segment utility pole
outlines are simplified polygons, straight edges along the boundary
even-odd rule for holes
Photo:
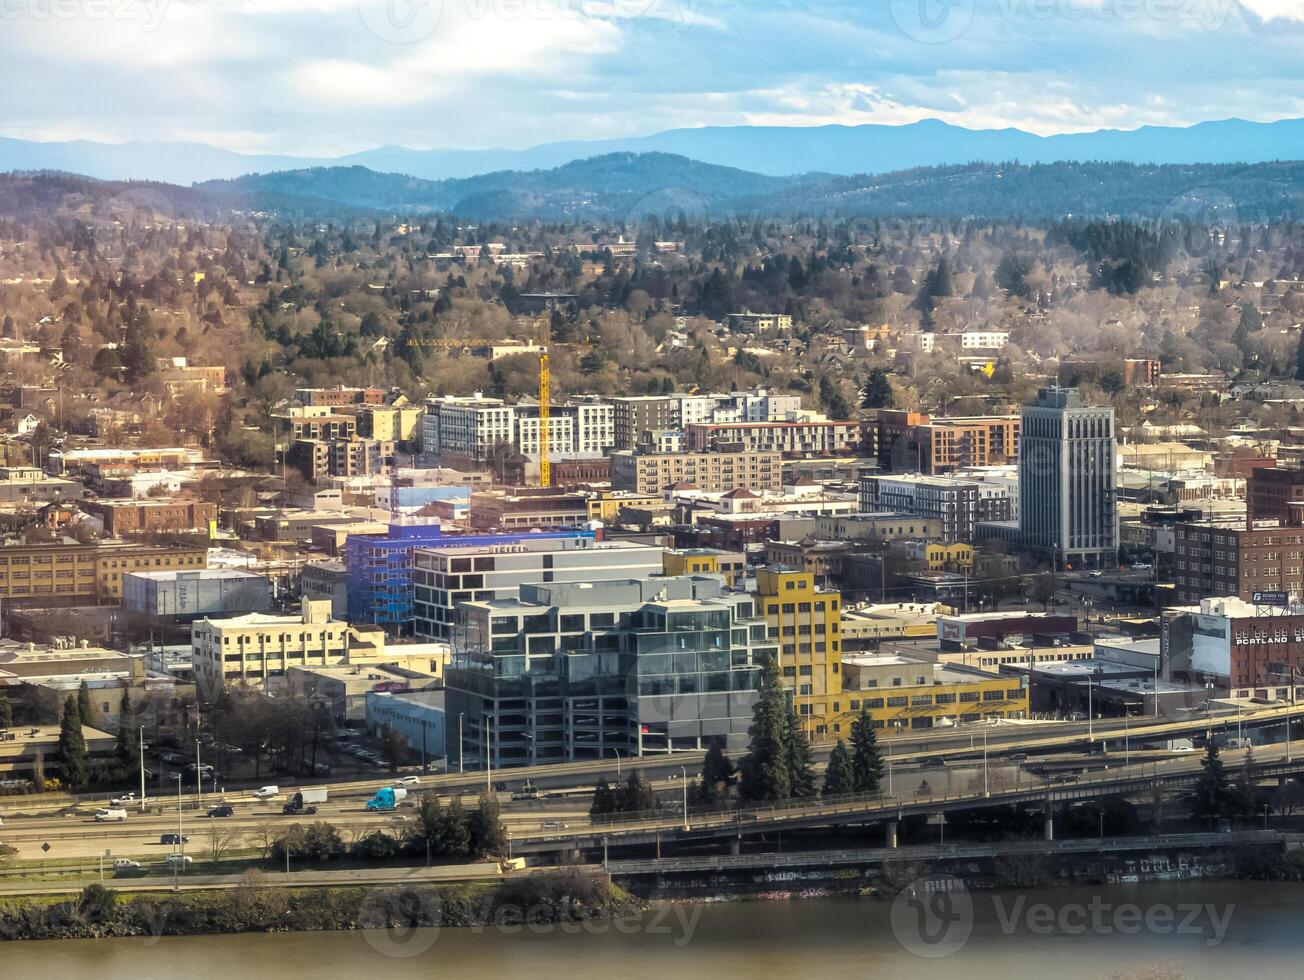
[[[142,814],[146,811],[146,772],[144,762],[144,754],[143,725],[138,728],[139,734],[139,753],[140,785],[140,810]]]

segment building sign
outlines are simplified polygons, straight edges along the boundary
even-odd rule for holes
[[[1284,606],[1288,605],[1289,599],[1288,594],[1284,592],[1254,592],[1252,595],[1252,603],[1258,605],[1263,605]]]

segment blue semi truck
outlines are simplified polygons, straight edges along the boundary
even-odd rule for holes
[[[392,811],[397,809],[399,803],[407,797],[407,789],[400,787],[384,787],[377,791],[373,797],[366,804],[366,810],[380,812]]]

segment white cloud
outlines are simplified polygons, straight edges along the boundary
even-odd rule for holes
[[[1283,20],[1304,22],[1304,0],[1238,0],[1241,5],[1256,15],[1259,19],[1264,21]]]

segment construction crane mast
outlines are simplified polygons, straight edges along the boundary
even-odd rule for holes
[[[539,381],[539,419],[540,487],[547,488],[551,486],[550,430],[550,414],[551,384],[549,358],[550,332],[550,317],[545,315],[540,326]]]

